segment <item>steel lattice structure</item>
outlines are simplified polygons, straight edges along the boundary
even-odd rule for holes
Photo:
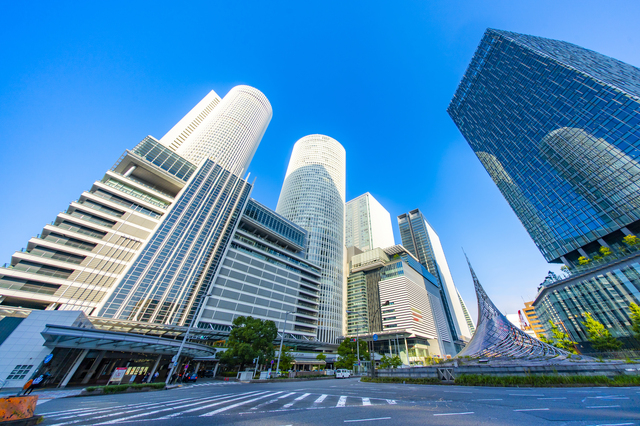
[[[468,263],[473,280],[478,302],[478,318],[476,330],[471,340],[467,345],[457,356],[484,357],[504,357],[527,358],[552,357],[560,355],[568,355],[568,352],[550,345],[530,336],[515,326],[497,309],[484,290],[467,258]]]

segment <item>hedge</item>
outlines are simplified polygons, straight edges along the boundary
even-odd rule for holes
[[[619,375],[612,378],[606,376],[562,375],[495,376],[483,375],[465,375],[463,374],[455,378],[455,385],[474,386],[523,386],[538,387],[561,386],[640,386],[640,376]],[[436,378],[381,377],[372,379],[369,377],[362,377],[361,382],[390,383],[423,384],[443,384],[440,380]]]
[[[131,384],[127,384],[104,386],[99,386],[87,387],[85,390],[88,392],[92,392],[98,390],[102,390],[104,394],[108,394],[124,392],[129,388],[136,389],[148,388],[157,389],[165,389],[165,385],[164,381],[159,383],[153,383]]]

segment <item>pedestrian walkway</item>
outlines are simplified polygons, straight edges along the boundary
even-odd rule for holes
[[[75,389],[66,389],[62,390],[54,389],[45,389],[34,391],[29,395],[37,395],[39,398],[37,404],[39,405],[57,398],[63,398],[78,395],[82,392],[82,388]],[[4,391],[0,392],[0,397],[15,396],[21,389],[20,390]]]
[[[252,391],[239,393],[227,393],[210,397],[176,399],[160,402],[119,405],[107,407],[86,408],[49,412],[36,412],[46,417],[44,425],[54,425],[59,426],[106,425],[137,421],[169,420],[189,416],[205,418],[231,414],[251,414],[327,408],[345,409],[349,407],[369,407],[377,405],[394,405],[397,401],[379,398],[348,396],[344,395],[277,391]]]

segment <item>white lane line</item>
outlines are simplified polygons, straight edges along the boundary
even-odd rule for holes
[[[278,401],[280,399],[282,399],[295,394],[297,392],[290,392],[290,393],[283,395],[280,396],[271,400],[257,405],[249,409],[252,410],[256,410],[261,407]]]
[[[393,405],[397,404],[396,403],[396,401],[394,400],[388,399],[386,400],[388,404]]]
[[[543,397],[546,395],[542,394],[525,394],[521,393],[519,394],[507,394],[510,396],[520,396],[537,397]]]
[[[542,398],[536,398],[539,400],[563,400],[567,398],[565,397],[546,397]]]
[[[357,422],[370,421],[383,420],[387,420],[392,418],[390,417],[380,417],[382,418],[378,418],[360,419],[348,420],[344,420],[345,423],[350,422]]]
[[[370,399],[368,398],[362,398],[362,405],[365,406],[370,406],[371,404]]]
[[[150,411],[145,412],[131,416],[115,419],[105,422],[94,424],[93,425],[113,424],[132,420],[130,419],[134,419],[159,413],[167,411],[176,410],[178,407],[171,406],[171,407]],[[190,404],[184,405],[179,406],[180,409],[191,406],[198,405],[212,401],[218,401],[221,399],[227,399],[236,395],[230,395],[232,396],[221,397],[217,396],[205,398],[201,398],[194,402]],[[173,404],[166,404],[164,405],[177,405],[172,403]],[[228,402],[229,401],[224,401],[220,403]],[[145,421],[149,421],[146,418]]]
[[[100,408],[98,407],[78,409],[54,412],[46,413],[41,414],[50,417],[58,417],[67,415],[72,414],[71,416],[58,418],[57,420],[61,420],[67,418],[78,416],[78,417],[87,415],[98,414],[114,410],[114,409],[129,408],[140,408],[153,406],[160,405],[167,405],[166,401],[161,403],[153,403],[135,404],[119,405],[108,407],[104,407]],[[191,398],[184,398],[182,399],[169,401],[172,404],[188,400],[191,400]]]
[[[602,396],[590,397],[586,397],[586,399],[595,399],[614,400],[625,400],[630,399],[629,397],[625,397],[621,395],[615,395],[611,396]]]
[[[473,392],[463,391],[443,391],[446,393],[459,393],[470,394]]]
[[[318,404],[323,402],[326,398],[329,395],[325,394],[322,394],[321,396],[317,398],[314,402],[314,404]]]
[[[500,398],[489,398],[485,399],[478,399],[475,401],[501,401],[504,399]]]
[[[250,397],[252,397],[266,393],[266,391],[261,392],[254,391],[250,392],[247,392],[236,398],[232,398],[239,394],[235,394],[230,397],[220,398],[225,400],[206,405],[207,406],[198,407],[187,410],[182,411],[158,418],[158,420],[163,419],[169,419],[183,414],[201,410],[226,403],[231,402]]]
[[[619,405],[609,405],[605,406],[586,406],[587,409],[592,409],[609,408],[618,408],[621,406]]]
[[[265,395],[263,395],[253,399],[237,403],[211,412],[200,415],[200,417],[209,417],[214,415],[245,404],[259,400],[265,398],[282,393],[281,390],[280,392],[276,392]]]
[[[626,426],[635,425],[635,423],[619,423],[617,424],[608,424],[590,425],[591,426]]]
[[[461,412],[459,413],[444,413],[432,414],[435,416],[442,416],[459,415],[463,415],[474,414],[474,412]]]
[[[520,412],[535,411],[547,411],[550,409],[548,408],[530,408],[528,409],[516,409],[512,411],[516,412]]]
[[[310,393],[306,393],[296,398],[295,398],[293,402],[289,403],[284,405],[283,408],[288,408],[292,406],[297,401],[299,401],[305,398],[310,395]]]
[[[339,399],[338,403],[337,403],[336,407],[344,407],[346,403],[347,397],[348,396],[341,396]]]

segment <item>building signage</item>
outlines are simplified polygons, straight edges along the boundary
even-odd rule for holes
[[[124,376],[128,368],[124,367],[119,367],[121,368],[116,368],[113,372],[109,382],[120,382]]]

